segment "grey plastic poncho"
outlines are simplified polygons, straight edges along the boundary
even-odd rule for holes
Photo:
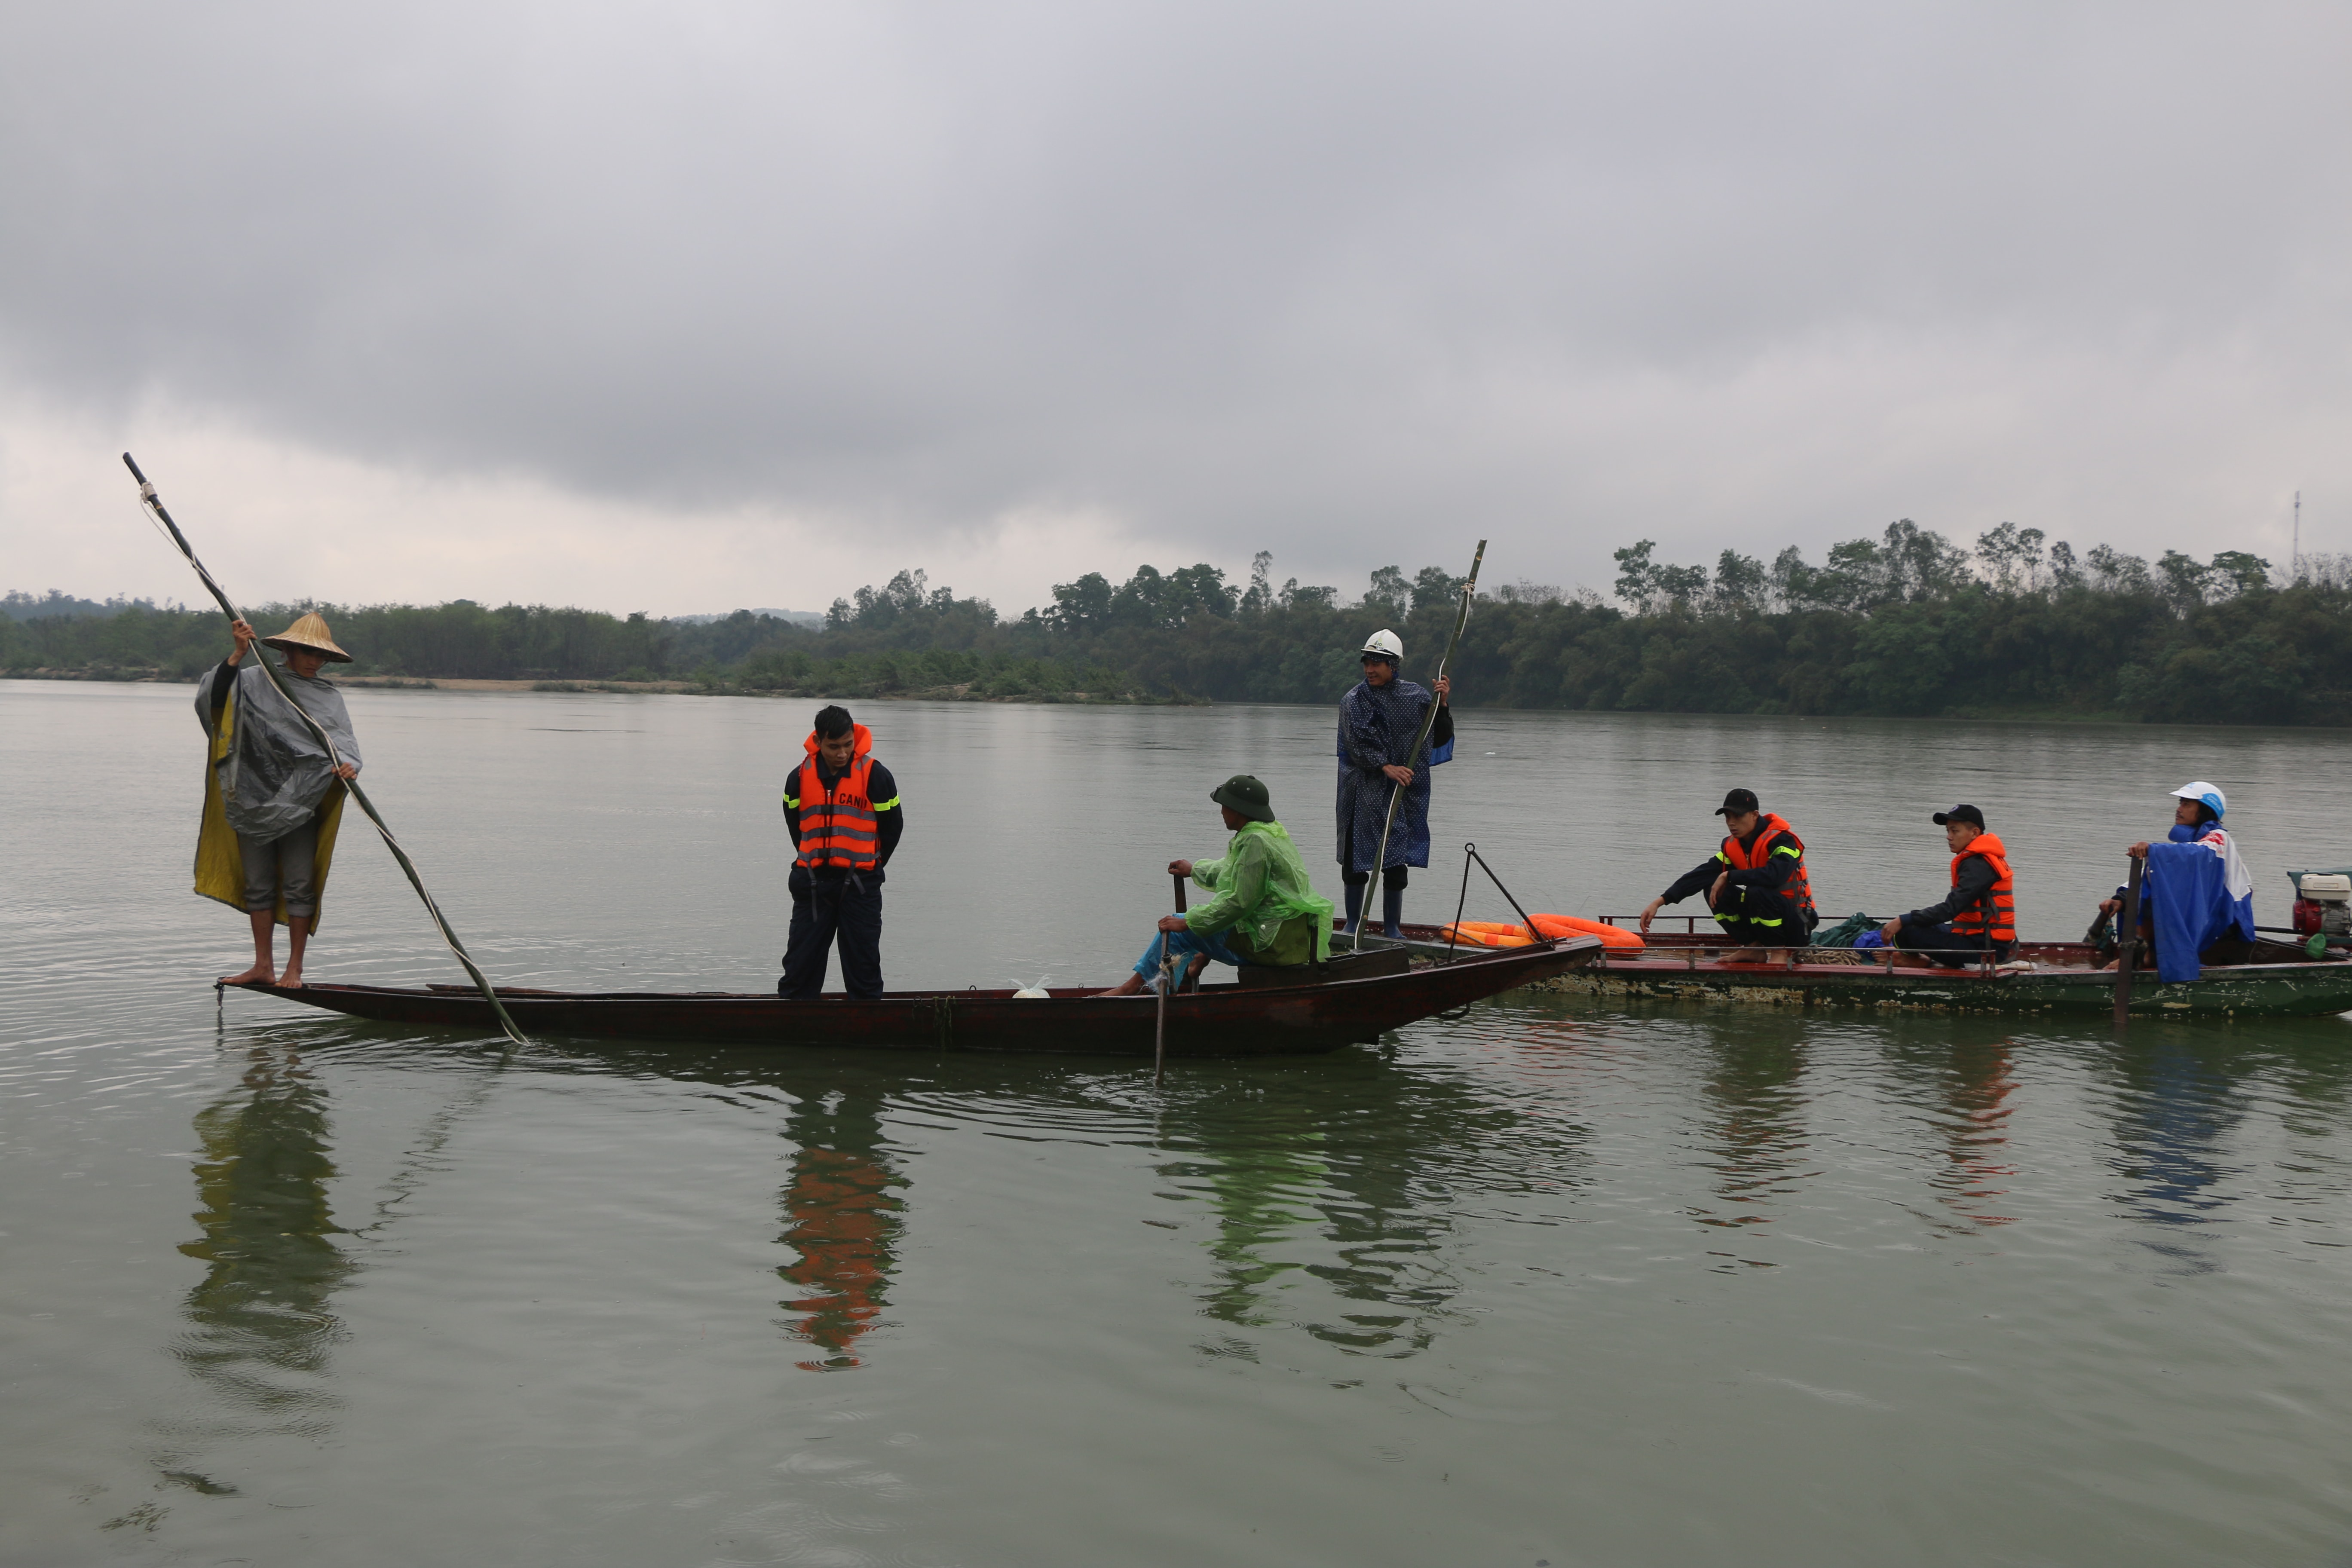
[[[305,825],[318,810],[332,779],[333,761],[259,667],[257,649],[253,661],[235,668],[236,683],[220,721],[231,727],[230,742],[214,764],[227,822],[241,837],[270,841]],[[330,735],[342,761],[357,768],[362,763],[341,692],[330,682],[281,669],[279,675],[305,710]],[[200,680],[194,707],[208,734],[214,730],[209,699],[220,666]]]

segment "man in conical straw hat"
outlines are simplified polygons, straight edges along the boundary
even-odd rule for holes
[[[254,963],[224,983],[281,983],[274,961],[274,923],[283,921],[289,928],[289,955],[281,984],[299,987],[306,943],[315,928],[345,791],[362,763],[342,694],[319,676],[324,662],[352,660],[334,642],[324,617],[312,611],[277,636],[259,639],[246,620],[234,621],[235,650],[200,680],[195,710],[211,741],[204,818],[197,852],[195,890],[247,912],[254,940]],[[287,655],[281,678],[295,700],[333,742],[331,753],[268,677],[253,649],[257,640]]]

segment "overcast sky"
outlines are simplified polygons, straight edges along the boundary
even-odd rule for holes
[[[1906,516],[1965,542],[2003,520],[2142,552],[2252,548],[2283,562],[2296,489],[2307,550],[2352,550],[2352,7],[2331,5],[1814,5],[870,3],[663,5],[0,4],[0,587],[191,596],[195,585],[142,521],[116,454],[133,448],[230,591],[252,600],[522,599],[669,613],[824,604],[906,565],[1015,612],[1080,573],[1275,556],[1275,573],[1360,594],[1373,566],[1461,565],[1488,535],[1490,577],[1608,587],[1612,547],[1648,536],[1672,562],[1830,544]]]

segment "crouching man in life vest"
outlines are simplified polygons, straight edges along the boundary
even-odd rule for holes
[[[1164,958],[1172,957],[1178,983],[1213,959],[1228,964],[1283,967],[1306,964],[1327,958],[1333,910],[1330,902],[1313,894],[1307,868],[1295,843],[1272,812],[1266,785],[1251,775],[1235,775],[1211,794],[1232,837],[1223,858],[1170,861],[1168,870],[1214,895],[1188,912],[1160,917],[1156,933],[1122,984],[1100,995],[1131,995],[1160,985]]]
[[[903,833],[903,809],[891,772],[872,757],[872,735],[840,706],[826,706],[816,714],[813,731],[803,744],[807,756],[787,784],[782,804],[788,827],[798,851],[788,879],[793,909],[779,994],[791,999],[815,999],[823,989],[830,950],[838,940],[845,992],[855,999],[878,998],[883,989],[879,953],[884,870]]]
[[[1885,941],[1902,951],[1907,962],[1957,968],[1977,963],[1990,951],[1997,963],[2009,962],[2016,940],[2013,878],[2002,840],[1986,830],[1982,812],[1971,805],[1958,805],[1947,812],[1935,813],[1932,821],[1944,828],[1948,846],[1953,852],[1950,889],[1943,902],[1892,919],[1881,931]]]
[[[1755,793],[1743,788],[1730,790],[1715,814],[1724,817],[1728,831],[1717,853],[1678,879],[1641,911],[1640,928],[1647,933],[1657,910],[1705,888],[1708,905],[1725,934],[1747,945],[1727,956],[1725,962],[1760,962],[1765,947],[1807,946],[1819,920],[1803,859],[1804,845],[1793,828],[1777,814],[1763,814]]]

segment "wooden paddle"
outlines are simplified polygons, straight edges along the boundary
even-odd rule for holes
[[[2118,973],[2116,990],[2116,1024],[2118,1028],[2126,1027],[2139,944],[2137,936],[2139,906],[2145,861],[2135,857],[2130,863],[2126,896],[2118,924]]]

